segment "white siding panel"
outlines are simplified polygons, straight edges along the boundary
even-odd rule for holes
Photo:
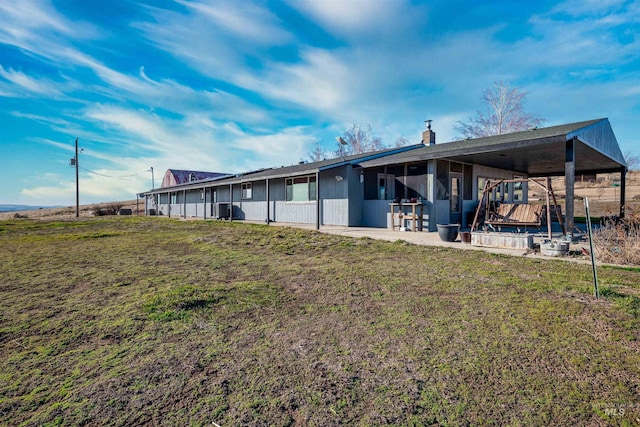
[[[267,213],[266,210],[267,206],[265,201],[257,201],[249,202],[245,200],[242,203],[241,209],[243,214],[243,219],[247,220],[256,221],[265,221]]]
[[[347,199],[330,199],[322,201],[322,225],[332,225],[349,226],[349,208]]]
[[[272,220],[278,222],[285,222],[307,224],[314,224],[316,221],[316,202],[300,203],[295,203],[279,201],[275,201],[275,211],[272,217]]]
[[[182,207],[183,207],[181,203],[177,203],[179,204],[171,204],[170,207],[170,217],[178,217],[182,216]]]

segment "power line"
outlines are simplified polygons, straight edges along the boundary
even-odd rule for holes
[[[135,174],[130,175],[118,176],[108,175],[96,172],[83,167],[79,167],[83,170],[92,174],[104,177],[115,179],[121,179],[126,180],[126,179],[141,175],[144,173],[148,172],[148,170],[145,170]]]

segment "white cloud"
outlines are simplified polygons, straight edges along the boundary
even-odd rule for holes
[[[10,68],[7,70],[0,64],[0,76],[14,86],[4,86],[6,91],[13,94],[12,96],[20,97],[36,95],[41,95],[53,97],[58,97],[60,93],[56,86],[61,84],[58,82],[54,82],[48,79],[39,79],[31,77],[19,71],[16,71]],[[0,90],[3,85],[0,81]],[[22,90],[27,91],[28,94],[24,93]],[[15,85],[20,89],[16,90]]]
[[[75,145],[68,144],[55,141],[48,139],[36,139],[36,141],[55,147],[69,152],[71,153],[75,153]]]
[[[415,21],[416,15],[420,15],[420,8],[414,6],[409,14],[406,2],[401,0],[390,1],[370,0],[352,0],[348,1],[334,0],[317,1],[307,0],[289,0],[287,4],[302,13],[333,34],[349,38],[359,38],[360,36],[387,35],[411,26]],[[378,39],[379,43],[384,41]]]
[[[285,101],[314,110],[325,111],[338,108],[340,103],[353,96],[348,83],[353,82],[352,75],[347,66],[335,55],[325,50],[312,49],[302,53],[302,61],[297,64],[275,63],[263,74],[243,73],[238,79],[238,84],[272,99]]]
[[[234,36],[253,43],[261,45],[279,44],[292,39],[292,35],[282,28],[278,18],[268,10],[250,2],[235,3],[226,1],[194,2],[177,1],[185,6],[197,12],[196,16],[187,18],[197,19],[197,15],[207,19],[212,25]]]
[[[591,16],[605,13],[609,13],[613,9],[619,9],[627,3],[627,0],[567,0],[569,1],[562,2],[555,6],[551,11],[553,13],[562,13],[567,14],[573,17],[577,17],[587,15]]]
[[[207,76],[232,82],[239,69],[245,67],[248,61],[258,65],[268,54],[264,47],[281,46],[293,42],[294,38],[282,25],[278,18],[266,8],[251,2],[238,3],[223,1],[211,2],[180,2],[186,6],[190,13],[181,13],[153,8],[148,9],[154,21],[139,21],[132,24],[154,47],[163,50],[181,60]]]
[[[188,114],[180,120],[165,118],[153,113],[110,106],[98,106],[87,111],[87,117],[102,124],[113,131],[121,139],[135,141],[137,146],[145,150],[156,163],[166,165],[164,168],[179,168],[226,172],[243,171],[249,164],[287,161],[295,162],[303,155],[304,145],[308,137],[304,135],[302,127],[291,127],[265,135],[259,135],[247,133],[233,123],[217,123],[204,114]]]
[[[0,3],[0,14],[3,24],[0,33],[0,40],[31,38],[38,30],[40,31],[47,30],[68,35],[72,35],[72,26],[66,18],[57,12],[48,1],[26,0],[8,0]]]

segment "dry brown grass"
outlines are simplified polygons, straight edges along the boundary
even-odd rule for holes
[[[489,254],[327,235],[304,230],[220,221],[178,221],[156,218],[107,217],[64,221],[0,220],[0,425],[223,425],[328,426],[351,425],[632,425],[640,415],[640,322],[640,299],[634,296],[640,280],[639,269],[603,268],[600,272],[603,299],[591,297],[591,271],[588,265]]]
[[[615,218],[604,218],[600,227],[593,234],[594,248],[597,258],[600,262],[624,265],[640,265],[640,214],[628,211],[626,217],[621,219]]]
[[[67,207],[62,207],[46,208],[14,212],[0,212],[0,220],[33,218],[31,219],[58,219],[71,218],[75,217],[76,210],[75,206],[69,206]],[[144,200],[139,200],[136,206],[136,200],[130,200],[126,201],[115,201],[80,205],[79,217],[89,217],[96,216],[97,211],[109,212],[105,215],[113,215],[117,214],[120,208],[130,208],[134,214],[144,215]]]

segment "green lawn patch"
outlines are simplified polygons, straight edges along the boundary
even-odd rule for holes
[[[480,252],[333,236],[299,229],[218,221],[177,221],[160,218],[99,218],[52,222],[27,220],[0,221],[0,425],[243,425],[637,425],[640,414],[640,271],[635,268],[601,268],[599,272],[602,299],[592,298],[591,266],[568,262],[501,256]]]

